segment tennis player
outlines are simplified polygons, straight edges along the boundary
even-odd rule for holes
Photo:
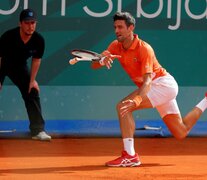
[[[13,83],[17,86],[21,93],[27,110],[30,122],[30,128],[32,139],[43,140],[50,140],[51,138],[44,130],[45,123],[42,116],[39,93],[39,87],[37,81],[35,80],[38,72],[45,47],[44,39],[36,30],[36,22],[37,24],[36,13],[31,9],[24,9],[20,14],[20,19],[19,26],[13,29],[6,31],[0,38],[0,88],[1,90],[5,77],[7,76],[11,79]],[[31,69],[27,65],[27,59],[32,58]]]
[[[91,63],[93,68],[98,68],[101,66],[106,66],[109,70],[112,66],[113,58],[111,55],[115,54],[122,56],[118,60],[131,79],[137,86],[138,88],[133,92],[120,101],[117,105],[117,109],[123,141],[123,147],[122,155],[116,159],[106,163],[107,166],[113,166],[117,167],[122,166],[126,167],[131,166],[139,166],[141,163],[139,157],[134,148],[134,140],[133,138],[135,130],[135,124],[132,113],[134,111],[149,108],[156,108],[165,123],[175,138],[180,139],[184,139],[207,107],[207,98],[205,97],[184,117],[182,118],[176,101],[176,97],[178,93],[178,86],[175,80],[159,63],[151,46],[147,43],[139,38],[137,34],[134,34],[135,24],[135,19],[129,12],[118,12],[113,16],[116,38],[102,54],[107,57],[99,63],[95,62]]]

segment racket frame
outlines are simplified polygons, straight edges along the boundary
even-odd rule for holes
[[[102,59],[102,55],[99,54],[95,52],[83,49],[73,49],[72,51],[71,49],[71,54],[75,57],[77,61],[82,61],[80,60],[87,61],[100,61]],[[76,52],[84,53],[88,54],[92,56],[94,56],[94,58],[89,58],[81,56],[77,53]]]

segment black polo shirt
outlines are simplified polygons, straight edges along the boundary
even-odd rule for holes
[[[19,66],[26,65],[27,63],[27,59],[31,57],[36,58],[42,58],[44,52],[45,46],[44,38],[37,32],[35,31],[30,39],[25,45],[20,36],[20,28],[18,27],[13,29],[12,29],[5,32],[0,38],[0,57],[2,57],[2,65],[11,66],[16,67],[14,66]]]

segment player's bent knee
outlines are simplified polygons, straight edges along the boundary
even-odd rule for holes
[[[117,112],[119,113],[120,112],[122,107],[123,107],[123,105],[122,101],[121,101],[117,103],[116,108]]]
[[[117,113],[118,111],[119,113],[121,106],[122,108],[122,103],[120,102],[118,102],[116,106]]]
[[[184,132],[180,133],[176,133],[172,135],[178,140],[182,140],[186,137],[188,133],[187,132]]]

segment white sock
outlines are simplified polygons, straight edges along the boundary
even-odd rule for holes
[[[200,108],[203,113],[206,109],[207,107],[207,98],[205,97],[204,99],[199,102],[196,106],[197,108],[198,106],[199,110]]]
[[[134,156],[135,155],[134,144],[134,139],[132,138],[124,138],[123,141],[124,145],[124,149],[129,155]]]

